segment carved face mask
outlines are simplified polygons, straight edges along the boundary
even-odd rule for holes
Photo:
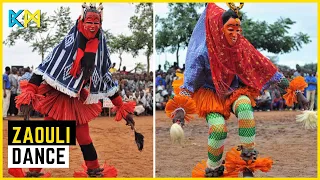
[[[95,37],[101,26],[100,17],[101,16],[97,13],[93,12],[87,12],[85,17],[83,25],[84,27],[84,35],[87,39],[91,39]]]
[[[240,20],[238,18],[234,19],[235,18],[231,18],[224,24],[223,29],[223,31],[227,41],[230,46],[234,46],[237,41],[238,38],[241,33],[242,30],[240,26],[241,24]]]

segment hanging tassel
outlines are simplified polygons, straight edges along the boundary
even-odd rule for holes
[[[175,123],[171,126],[170,130],[170,134],[172,142],[175,143],[181,144],[181,143],[184,139],[184,133],[183,129],[179,124]]]
[[[134,129],[135,137],[135,141],[137,145],[139,151],[142,151],[143,150],[144,142],[144,136],[140,133],[139,133],[135,130]]]
[[[81,71],[81,63],[80,65],[81,60],[84,55],[84,51],[80,48],[78,48],[76,58],[73,63],[72,66],[72,68],[70,70],[70,74],[75,78],[77,78],[77,76]]]
[[[123,117],[126,121],[127,122],[126,124],[127,126],[131,126],[131,129],[134,131],[135,135],[135,141],[137,145],[139,151],[142,151],[143,150],[144,142],[144,136],[140,133],[136,131],[135,127],[135,123],[131,115],[128,114],[127,116]]]
[[[303,111],[303,113],[299,115],[296,116],[296,121],[302,123],[304,125],[305,129],[315,129],[317,126],[317,111]]]

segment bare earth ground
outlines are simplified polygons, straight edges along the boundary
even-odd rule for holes
[[[299,124],[295,122],[295,116],[301,112],[291,111],[275,112],[255,112],[256,126],[256,148],[260,153],[260,157],[271,157],[274,162],[273,166],[270,172],[266,173],[259,172],[255,173],[256,177],[317,177],[317,130],[306,130]],[[207,159],[207,141],[208,129],[205,119],[196,119],[185,126],[185,142],[183,146],[177,145],[173,145],[170,140],[169,129],[172,123],[165,115],[164,111],[157,111],[156,116],[156,177],[191,177],[191,173],[194,166],[202,160]],[[232,147],[237,146],[239,142],[238,131],[238,126],[236,117],[233,114],[227,122],[228,135],[225,146],[225,152],[229,151]]]
[[[99,117],[89,123],[90,129],[90,134],[98,154],[99,161],[101,165],[106,161],[108,164],[116,167],[118,171],[118,177],[153,177],[153,116],[143,116],[141,117],[134,117],[137,131],[143,134],[145,137],[144,151],[140,152],[138,150],[134,140],[134,135],[129,127],[130,126],[125,126],[125,121],[115,122],[113,117]],[[52,177],[73,177],[73,172],[82,170],[81,165],[84,161],[79,145],[70,147],[70,169],[44,169],[52,173]],[[4,135],[3,144],[4,147],[3,156],[4,171],[3,172],[4,177],[12,177],[8,174],[7,161],[7,143],[8,139],[7,135],[8,120],[3,120],[3,131]],[[10,119],[18,119],[14,118]]]

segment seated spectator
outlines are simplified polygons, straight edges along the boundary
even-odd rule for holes
[[[157,88],[157,92],[155,98],[156,104],[156,108],[160,110],[164,110],[166,102],[165,101],[164,97],[162,95],[163,88],[162,86],[158,86]]]
[[[273,88],[272,93],[272,98],[271,107],[270,105],[271,110],[277,109],[281,111],[282,109],[283,111],[284,106],[283,108],[284,104],[284,100],[281,96],[280,92],[277,88]]]
[[[256,109],[260,111],[270,111],[271,98],[270,94],[268,90],[265,90],[264,93],[265,94],[263,94],[256,99]]]

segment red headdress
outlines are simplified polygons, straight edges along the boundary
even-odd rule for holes
[[[235,45],[231,47],[227,42],[222,30],[223,24],[222,15],[225,11],[213,3],[209,3],[206,12],[206,40],[213,82],[215,86],[218,95],[223,96],[229,89],[236,74],[245,85],[258,90],[262,89],[263,85],[270,80],[272,76],[276,73],[277,69],[271,62],[271,61],[264,56],[246,39],[240,34]]]

